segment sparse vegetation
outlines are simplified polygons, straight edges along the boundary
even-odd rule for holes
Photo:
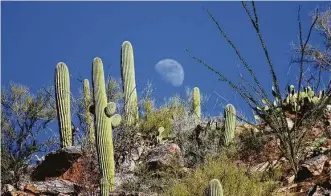
[[[173,187],[165,191],[164,195],[171,196],[181,196],[202,195],[207,187],[210,180],[215,178],[220,180],[224,191],[224,195],[235,196],[239,195],[246,196],[244,195],[250,196],[269,195],[274,187],[274,184],[271,182],[260,182],[260,177],[256,175],[248,176],[246,175],[246,171],[244,167],[239,166],[233,161],[226,156],[227,155],[222,154],[219,158],[215,159],[209,159],[207,163],[200,168],[192,172],[189,176],[175,182]]]
[[[121,53],[121,84],[109,75],[105,81],[102,59],[97,57],[93,60],[91,80],[83,79],[81,96],[77,99],[70,92],[70,77],[67,65],[61,62],[56,65],[54,89],[42,89],[34,96],[27,87],[14,83],[1,90],[1,182],[14,184],[20,181],[36,153],[46,154],[52,149],[76,147],[80,158],[70,163],[64,175],[55,177],[66,180],[76,172],[74,180],[82,194],[94,194],[109,195],[112,190],[139,191],[167,196],[198,196],[202,195],[215,196],[270,196],[277,187],[292,183],[289,177],[298,177],[303,162],[316,151],[324,159],[331,149],[331,108],[331,82],[323,86],[320,81],[323,73],[330,73],[330,54],[329,50],[331,37],[330,22],[331,10],[314,14],[305,40],[303,36],[299,9],[298,13],[299,43],[295,48],[292,62],[298,64],[299,70],[298,77],[295,85],[289,85],[286,92],[283,91],[260,29],[259,18],[256,5],[252,2],[252,9],[248,8],[247,2],[241,3],[256,33],[267,61],[273,87],[265,88],[239,50],[229,38],[214,16],[206,9],[207,13],[229,45],[234,50],[250,77],[248,80],[241,75],[240,82],[236,83],[207,63],[189,53],[194,60],[206,67],[219,77],[220,81],[226,82],[248,105],[253,112],[255,123],[242,115],[240,108],[229,103],[218,110],[225,115],[209,117],[202,109],[206,101],[203,90],[196,87],[191,90],[187,88],[187,97],[183,98],[176,94],[162,102],[155,101],[151,84],[147,85],[144,96],[137,95],[133,50],[131,43],[127,41],[123,42]],[[324,37],[325,46],[323,50],[310,44],[311,35],[314,29]],[[304,69],[314,64],[315,72],[310,74],[312,78],[306,79]],[[58,130],[50,133],[51,123],[58,117]],[[323,176],[326,171],[316,171],[310,176],[313,180],[318,172]],[[42,134],[47,134],[47,140],[40,139]],[[37,156],[37,165],[44,161]],[[331,166],[329,160],[322,165]],[[328,150],[319,150],[328,145]],[[83,136],[77,139],[77,132]],[[330,188],[330,176],[327,177]],[[52,181],[53,177],[44,179]],[[75,126],[77,119],[79,126]]]

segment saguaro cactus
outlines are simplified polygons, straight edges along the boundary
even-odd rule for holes
[[[229,104],[225,106],[224,113],[225,122],[224,127],[225,130],[224,135],[224,141],[226,146],[228,146],[232,141],[235,135],[234,136],[236,121],[236,112],[235,107],[231,104]]]
[[[103,66],[101,59],[97,57],[93,62],[93,72],[92,70],[93,78],[93,85],[95,113],[96,143],[97,150],[100,169],[102,178],[100,182],[101,194],[102,196],[109,195],[109,191],[114,189],[115,166],[114,159],[114,154],[112,132],[112,126],[116,126],[120,124],[121,116],[117,114],[111,116],[116,110],[116,104],[112,102],[107,103],[107,99],[105,85]]]
[[[124,114],[125,122],[129,125],[131,125],[135,123],[139,118],[137,102],[137,95],[135,77],[134,61],[133,50],[131,43],[127,41],[126,41],[122,43],[121,58],[121,72],[123,89],[124,97]]]
[[[60,62],[56,65],[55,74],[55,93],[57,112],[59,128],[60,132],[61,146],[62,147],[72,146],[73,142],[72,133],[71,121],[70,104],[70,83],[69,72],[67,67],[65,63]]]
[[[94,145],[95,143],[95,135],[93,118],[90,112],[90,108],[92,104],[92,100],[91,96],[90,87],[88,79],[84,79],[83,87],[84,103],[84,111],[85,109],[84,118],[87,125],[88,139],[91,145]]]
[[[223,189],[221,184],[219,180],[218,179],[214,179],[210,181],[209,184],[208,192],[207,196],[223,196]]]
[[[193,110],[195,115],[199,120],[201,117],[201,111],[200,96],[200,92],[198,87],[195,87],[193,90]]]

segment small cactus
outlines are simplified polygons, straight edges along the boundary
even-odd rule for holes
[[[84,118],[87,125],[87,127],[88,139],[91,145],[94,145],[95,143],[95,135],[93,118],[90,112],[90,108],[92,104],[92,100],[90,92],[90,87],[88,79],[84,79],[83,87],[84,103],[84,109],[85,111]]]
[[[73,145],[72,130],[71,122],[70,103],[70,84],[69,71],[67,65],[61,62],[56,65],[55,74],[55,92],[56,104],[58,120],[59,126],[61,143],[61,147],[66,147],[71,146]]]
[[[163,128],[165,127],[159,127],[158,131],[157,142],[158,143],[162,143],[163,141],[163,135],[162,135],[165,129]]]
[[[123,89],[124,97],[124,115],[125,121],[127,125],[132,125],[137,122],[139,118],[137,102],[137,97],[136,84],[135,77],[134,60],[133,49],[131,43],[127,41],[126,41],[122,43],[121,58],[121,72]]]
[[[121,120],[121,116],[117,114],[111,116],[116,110],[116,104],[111,102],[107,104],[107,99],[105,85],[103,66],[101,59],[97,57],[93,62],[93,80],[94,102],[95,120],[96,142],[97,151],[101,174],[102,178],[100,182],[102,196],[109,195],[109,191],[114,189],[115,168],[114,157],[114,153],[112,131],[112,127],[119,125]]]
[[[227,104],[224,110],[225,125],[224,126],[225,131],[224,134],[224,141],[226,146],[227,146],[231,143],[234,138],[236,121],[236,112],[235,107],[231,104]]]
[[[223,189],[221,184],[219,180],[218,179],[214,179],[210,181],[209,184],[208,192],[207,196],[223,196]]]
[[[201,111],[200,96],[200,92],[198,87],[195,87],[193,90],[193,109],[194,113],[197,118],[197,119],[201,119]]]

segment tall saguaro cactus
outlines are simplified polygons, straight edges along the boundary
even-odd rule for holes
[[[63,147],[72,146],[73,142],[72,133],[71,121],[70,104],[70,84],[69,71],[67,65],[64,63],[60,62],[56,65],[55,74],[55,93],[57,112],[59,126],[61,143],[61,147]]]
[[[93,118],[90,112],[90,108],[92,104],[92,101],[90,87],[88,79],[84,79],[83,87],[84,103],[84,109],[85,111],[84,118],[87,125],[88,139],[91,145],[94,145],[95,143],[95,135]]]
[[[219,180],[218,179],[214,179],[209,182],[208,195],[206,196],[223,196],[223,189],[221,184]]]
[[[112,126],[118,126],[121,120],[121,116],[117,114],[111,116],[116,110],[116,104],[112,102],[108,103],[107,102],[103,65],[101,58],[96,57],[93,62],[93,71],[92,69],[94,99],[95,117],[96,144],[101,175],[100,187],[102,196],[109,195],[109,191],[113,190],[114,188],[115,169],[114,156],[113,142],[112,133]]]
[[[198,87],[195,87],[193,90],[193,108],[195,116],[199,119],[201,118],[201,111],[200,96],[200,91]]]
[[[235,135],[236,116],[236,112],[235,107],[231,104],[227,104],[224,110],[225,125],[224,126],[225,131],[224,134],[224,141],[226,146],[228,146],[232,141]]]
[[[121,56],[121,72],[123,89],[124,97],[124,117],[127,124],[130,125],[134,124],[139,118],[137,102],[137,95],[135,77],[134,59],[133,50],[131,43],[127,41],[126,41],[122,43]]]

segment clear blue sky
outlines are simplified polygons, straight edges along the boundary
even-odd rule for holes
[[[213,91],[218,92],[236,106],[245,111],[245,104],[238,99],[229,87],[225,84],[218,82],[217,77],[204,67],[193,60],[184,50],[188,49],[197,56],[202,58],[231,78],[236,78],[238,73],[242,71],[236,66],[239,62],[233,51],[219,34],[217,29],[202,7],[203,5],[212,12],[254,69],[266,88],[271,89],[271,80],[267,73],[268,68],[256,35],[240,2],[1,2],[2,6],[1,15],[1,27],[2,85],[7,85],[12,81],[30,86],[34,92],[42,86],[53,85],[53,76],[56,63],[62,61],[68,65],[71,75],[71,90],[76,96],[81,84],[75,79],[80,78],[91,78],[91,65],[93,58],[97,56],[102,58],[105,67],[113,77],[120,79],[120,48],[123,41],[127,40],[131,42],[134,48],[136,77],[138,97],[149,79],[153,84],[156,90],[154,95],[159,101],[176,93],[184,94],[186,86],[191,87],[198,86],[202,93],[212,95],[206,109],[212,114],[217,114],[223,112],[220,107],[212,111],[217,96]],[[260,17],[261,29],[283,86],[290,80],[286,76],[289,66],[291,51],[290,43],[297,40],[298,35],[297,14],[298,6],[302,5],[301,13],[304,29],[306,33],[310,22],[309,15],[317,6],[322,7],[327,6],[326,2],[256,2],[257,7]],[[176,60],[183,66],[185,74],[184,84],[180,87],[174,87],[162,80],[154,69],[155,63],[167,57]],[[294,68],[290,75],[295,74]]]

